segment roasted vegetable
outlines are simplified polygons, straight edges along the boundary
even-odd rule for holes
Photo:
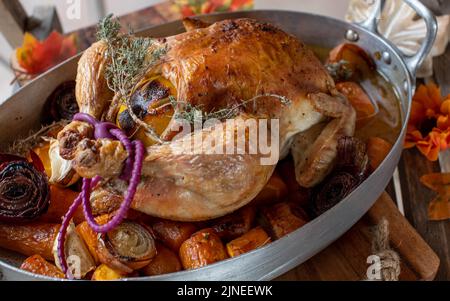
[[[36,166],[28,162],[23,158],[11,155],[6,155],[2,154],[0,157],[0,222],[21,222],[30,221],[42,215],[48,209],[50,197],[48,181],[43,169],[42,162],[37,158],[40,163]]]
[[[269,230],[274,239],[278,239],[292,232],[306,224],[308,220],[306,213],[301,209],[301,207],[293,203],[283,202],[274,205],[270,207],[262,208],[263,222],[264,224]]]
[[[65,187],[71,186],[81,178],[79,176],[72,167],[72,164],[70,160],[65,160],[60,156],[60,152],[58,140],[54,139],[49,140],[48,156],[50,163],[50,173],[47,173],[49,177],[49,183],[56,184]]]
[[[123,273],[119,271],[115,270],[108,266],[104,264],[100,264],[94,272],[92,278],[92,280],[97,281],[106,281],[117,280],[126,277],[126,274]]]
[[[182,269],[181,263],[178,257],[178,255],[166,247],[162,244],[157,242],[156,245],[157,254],[148,265],[141,269],[141,274],[148,276],[159,275],[176,272]]]
[[[281,200],[287,195],[288,191],[286,185],[277,172],[274,172],[264,187],[258,195],[252,200],[252,204],[256,206],[265,205],[276,202]]]
[[[247,232],[242,236],[226,244],[228,254],[231,258],[258,248],[270,242],[272,240],[265,231],[261,227],[257,227]]]
[[[357,122],[357,126],[361,126],[365,124],[365,122],[376,114],[376,109],[374,105],[371,101],[369,97],[358,83],[354,82],[342,82],[337,84],[336,85],[336,89],[340,92],[345,95],[352,105],[356,112]]]
[[[39,254],[46,259],[53,261],[54,259],[52,251],[53,244],[56,238],[60,226],[59,224],[39,223],[31,223],[33,224],[22,225],[0,224],[0,247],[18,252],[24,255],[31,256],[37,254]]]
[[[76,279],[80,279],[96,268],[95,262],[86,245],[82,238],[79,235],[76,230],[74,223],[72,222],[69,226],[67,230],[66,238],[65,243],[65,253],[66,259],[72,274]],[[54,260],[57,266],[61,269],[61,265],[59,261],[58,252],[58,244],[56,239],[53,246]]]
[[[360,47],[354,44],[345,43],[339,45],[332,50],[329,54],[327,65],[331,75],[332,75],[336,82],[347,81],[349,80],[354,81],[359,81],[369,76],[375,69],[375,64],[369,55]]]
[[[193,269],[201,267],[223,260],[227,258],[227,254],[224,246],[220,239],[213,229],[208,228],[199,231],[195,233],[181,245],[179,255],[184,269]]]
[[[288,192],[284,200],[296,203],[300,205],[305,205],[309,202],[311,195],[311,189],[306,188],[300,186],[296,179],[294,163],[291,157],[289,157],[278,163],[277,168],[280,176],[286,185]]]
[[[39,221],[44,222],[52,222],[57,223],[61,222],[62,218],[66,213],[69,208],[79,193],[67,188],[62,188],[54,185],[50,185],[50,205],[46,213],[42,215],[39,219]],[[81,206],[77,210],[73,219],[76,224],[81,223],[84,219],[83,212]]]
[[[311,208],[315,215],[319,215],[331,208],[338,203],[353,191],[369,174],[369,161],[366,150],[366,145],[359,139],[352,137],[343,137],[338,142],[338,152],[337,163],[332,173],[319,185],[314,189],[313,200]]]
[[[151,226],[156,235],[159,240],[161,241],[174,252],[178,252],[180,247],[184,241],[188,239],[197,229],[195,225],[191,223],[170,221],[168,220],[164,220],[156,222]]]
[[[124,221],[114,229],[105,234],[98,235],[97,247],[99,260],[115,270],[126,273],[131,273],[134,271],[142,268],[149,264],[152,259],[156,254],[156,249],[154,240],[151,234],[147,228],[137,223],[129,221]]]
[[[69,81],[61,84],[54,90],[47,100],[44,107],[44,111],[43,118],[45,123],[49,123],[63,119],[68,120],[72,120],[72,118],[79,110],[75,95],[75,81]]]
[[[249,231],[252,227],[255,216],[255,211],[254,207],[248,206],[233,213],[218,219],[211,221],[210,226],[217,234],[222,240],[228,241],[238,237]]]
[[[374,170],[379,166],[389,153],[392,147],[392,144],[381,138],[377,137],[371,137],[368,139],[367,146],[367,154],[369,158],[369,163],[372,170]]]
[[[41,255],[37,254],[29,257],[23,262],[20,268],[23,270],[33,273],[49,277],[58,278],[64,279],[65,277],[63,273],[53,264],[46,261]]]

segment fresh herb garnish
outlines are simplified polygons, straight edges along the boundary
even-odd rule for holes
[[[131,95],[135,86],[145,75],[148,69],[160,60],[161,56],[166,53],[166,47],[155,46],[154,40],[149,38],[135,37],[131,31],[127,34],[120,34],[121,26],[117,19],[113,19],[112,15],[108,15],[99,23],[98,27],[97,38],[107,43],[107,55],[111,61],[106,68],[106,72],[105,76],[110,89],[121,96],[120,97],[127,106],[130,115],[135,123],[145,128],[150,135],[155,141],[162,142],[160,138],[152,127],[141,120],[132,110],[130,101]]]
[[[291,102],[287,97],[275,94],[260,94],[250,99],[243,101],[228,108],[224,108],[219,110],[214,110],[210,112],[206,112],[202,110],[202,105],[195,106],[185,101],[180,100],[176,100],[174,96],[169,96],[169,100],[174,109],[179,105],[182,106],[181,110],[176,110],[175,119],[187,120],[189,123],[193,124],[197,122],[204,122],[209,119],[214,119],[223,120],[235,118],[241,112],[241,108],[248,104],[248,103],[255,102],[259,99],[265,97],[273,97],[278,99],[284,105],[289,105]]]
[[[349,67],[349,62],[345,60],[340,60],[339,62],[331,63],[325,65],[326,68],[328,72],[335,81],[343,81],[347,80],[351,78],[353,74],[352,70]]]

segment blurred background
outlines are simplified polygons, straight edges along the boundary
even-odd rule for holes
[[[0,0],[0,103],[10,96],[14,87],[11,83],[18,75],[11,68],[15,56],[14,49],[22,45],[23,41],[23,32],[18,32],[16,23],[20,23],[25,13],[28,20],[32,16],[54,22],[54,18],[57,19],[59,31],[64,34],[70,33],[89,26],[96,24],[98,20],[110,13],[120,16],[148,8],[148,7],[161,4],[165,0],[36,0]],[[350,0],[276,0],[235,0],[231,2],[241,5],[252,5],[256,9],[278,9],[311,12],[343,19]],[[194,5],[205,0],[173,0],[176,4]],[[31,32],[40,40],[44,38],[50,33],[47,27],[47,32],[36,30]],[[51,15],[48,10],[43,10],[42,7],[53,7],[55,16]],[[212,3],[220,1],[219,0],[208,0]],[[166,7],[162,10],[171,10]],[[227,0],[220,0],[226,3]]]

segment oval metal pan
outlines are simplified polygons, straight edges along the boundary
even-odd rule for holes
[[[411,97],[411,79],[402,58],[390,43],[361,27],[326,17],[303,13],[282,11],[249,11],[251,12],[221,13],[202,17],[206,22],[232,18],[252,18],[269,22],[298,37],[305,43],[331,47],[345,41],[345,32],[351,28],[359,34],[358,44],[372,55],[376,52],[388,52],[393,60],[387,65],[376,59],[377,68],[393,85],[400,101],[403,114],[403,120],[401,133],[390,153],[377,170],[342,202],[296,231],[264,247],[238,257],[230,259],[199,269],[158,276],[137,278],[128,280],[270,280],[284,273],[305,261],[326,247],[342,235],[366,213],[383,191],[388,183],[399,160],[402,149]],[[39,119],[43,104],[54,88],[64,81],[75,77],[78,56],[56,67],[21,89],[0,107],[0,143],[4,146],[39,125]],[[21,257],[0,249],[0,269],[5,279],[14,280],[42,280],[50,278],[35,275],[18,269]],[[141,32],[142,35],[157,37],[172,35],[184,31],[181,22],[177,21],[154,27]]]

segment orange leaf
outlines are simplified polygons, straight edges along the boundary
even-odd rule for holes
[[[450,173],[430,173],[432,174],[427,174],[421,177],[420,180],[425,186],[434,191],[438,193],[438,196],[430,202],[428,209],[428,216],[430,220],[445,220],[450,218]]]
[[[77,50],[76,44],[74,36],[63,37],[62,35],[55,31],[54,31],[43,41],[39,41],[31,33],[25,33],[22,47],[16,48],[16,55],[19,65],[29,74],[35,75],[44,72],[64,60],[76,54]]]

